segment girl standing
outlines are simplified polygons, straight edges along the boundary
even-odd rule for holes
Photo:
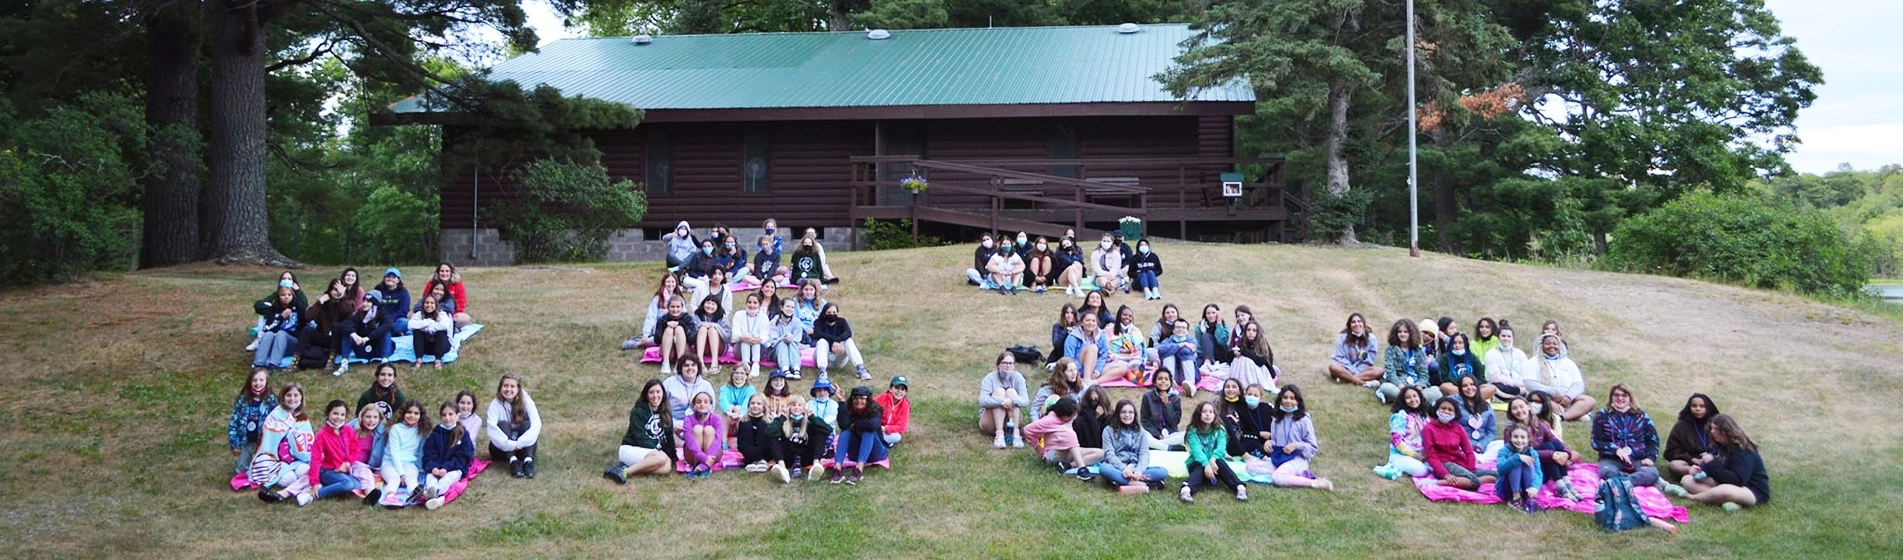
[[[1317,437],[1301,391],[1293,384],[1281,388],[1275,409],[1270,412],[1273,420],[1269,445],[1269,458],[1275,467],[1273,478],[1276,485],[1284,487],[1310,487],[1332,492],[1334,486],[1328,479],[1316,477],[1310,471],[1310,464],[1319,449]]]
[[[1199,490],[1219,482],[1227,488],[1234,488],[1237,501],[1248,501],[1246,489],[1225,459],[1225,436],[1213,402],[1202,402],[1195,407],[1185,438],[1185,444],[1190,454],[1186,464],[1190,476],[1179,491],[1179,500],[1186,502],[1194,502],[1193,494]]]
[[[474,442],[462,423],[458,411],[459,405],[454,401],[446,401],[439,408],[440,422],[434,428],[424,443],[421,468],[425,475],[423,484],[425,507],[430,510],[436,510],[446,503],[446,493],[467,471],[474,456]]]
[[[536,404],[527,391],[519,374],[505,373],[499,380],[495,397],[488,406],[486,428],[489,440],[489,455],[491,461],[501,461],[506,456],[514,478],[535,478],[534,461],[542,423]]]
[[[259,444],[263,436],[263,424],[268,416],[278,407],[277,397],[270,392],[269,376],[270,370],[262,367],[254,367],[247,376],[247,381],[235,398],[228,426],[228,441],[235,460],[234,473],[244,474],[249,471],[252,459],[260,450]],[[260,487],[268,485],[271,481],[253,481],[251,486]]]

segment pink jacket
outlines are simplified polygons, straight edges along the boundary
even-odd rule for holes
[[[323,471],[336,471],[342,468],[347,468],[351,463],[365,461],[365,456],[358,454],[358,443],[354,426],[348,423],[339,428],[332,428],[327,424],[317,430],[311,456],[311,467],[309,473],[309,483],[313,486],[321,486],[320,476]]]

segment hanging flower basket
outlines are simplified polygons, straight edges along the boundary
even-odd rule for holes
[[[921,194],[929,189],[929,183],[925,177],[918,175],[911,175],[900,180],[900,186],[914,195]]]

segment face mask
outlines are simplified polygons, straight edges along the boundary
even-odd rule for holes
[[[1036,246],[1037,251],[1046,251],[1047,249],[1047,245],[1042,243],[1041,243]]]
[[[1150,248],[1147,246],[1141,246],[1138,248],[1138,252],[1146,255],[1150,253]]]
[[[1235,402],[1239,399],[1237,399],[1233,397],[1226,397],[1226,395],[1223,399],[1227,402]]]
[[[1028,242],[1026,236],[1018,236],[1016,239],[1018,244],[1022,245]]]
[[[1100,248],[1107,250],[1112,246],[1112,243],[1107,241],[1100,241]]]
[[[1543,355],[1544,358],[1550,361],[1554,361],[1560,358],[1560,356],[1556,354],[1552,355]]]
[[[1454,421],[1456,415],[1454,413],[1444,412],[1437,412],[1436,416],[1442,423],[1450,422]]]
[[[993,242],[988,240],[982,242],[983,247],[988,249],[993,247]]]
[[[727,250],[731,252],[731,251],[735,250],[736,246],[737,245],[731,244],[727,244],[726,246]]]
[[[1298,411],[1300,407],[1280,406],[1278,408],[1285,413],[1294,413]]]
[[[1463,349],[1454,349],[1450,352],[1455,356],[1464,356],[1467,352]]]
[[[1254,408],[1260,405],[1260,398],[1256,396],[1252,395],[1246,395],[1243,400],[1250,408]]]
[[[707,247],[702,249],[703,254],[711,256],[715,250],[711,247]]]
[[[774,228],[765,228],[764,234],[771,235],[775,233],[776,229]]]
[[[1001,250],[1008,253],[1013,251],[1013,246],[1010,244],[1006,244],[1002,246]]]
[[[791,414],[790,417],[793,421],[800,421],[805,418],[805,414]]]

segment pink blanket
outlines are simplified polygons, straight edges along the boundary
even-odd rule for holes
[[[1579,463],[1571,466],[1568,471],[1569,482],[1582,499],[1576,502],[1559,496],[1554,481],[1548,481],[1535,496],[1535,502],[1543,508],[1569,510],[1590,515],[1595,512],[1599,479],[1596,465]],[[1468,491],[1441,485],[1430,477],[1413,478],[1414,485],[1431,501],[1452,501],[1482,504],[1497,504],[1502,502],[1490,485],[1485,485],[1477,491]],[[1657,487],[1634,487],[1639,506],[1649,515],[1682,523],[1690,520],[1687,510],[1670,502]],[[1491,463],[1480,463],[1481,468],[1491,468]]]
[[[1202,391],[1216,391],[1220,389],[1224,379],[1213,375],[1206,374],[1201,376],[1197,384],[1197,390]],[[1146,384],[1139,384],[1123,378],[1119,377],[1112,379],[1101,381],[1097,385],[1107,388],[1146,388],[1151,386]],[[1150,373],[1154,375],[1163,375],[1157,368]]]
[[[461,496],[472,481],[487,468],[489,462],[479,456],[472,460],[468,472],[459,480],[444,492],[445,504],[454,502]],[[386,507],[399,508],[409,505],[410,494],[417,489],[401,489],[386,487],[378,503]],[[421,478],[417,483],[422,484]]]
[[[722,454],[719,466],[716,470],[744,467],[744,459],[741,453],[735,449],[726,449]],[[676,472],[685,473],[689,471],[689,465],[683,461],[676,461]],[[677,457],[685,457],[684,451],[677,446]]]
[[[656,347],[648,347],[644,352],[641,359],[641,363],[660,363],[660,349]],[[801,353],[802,367],[816,367],[812,348],[802,348]],[[726,364],[738,364],[737,358],[730,347],[728,352],[719,357],[720,362]],[[772,359],[771,352],[763,351],[762,360],[762,365],[778,366],[778,364]]]

